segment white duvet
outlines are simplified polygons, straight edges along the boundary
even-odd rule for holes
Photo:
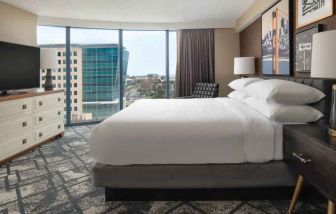
[[[90,156],[100,163],[112,165],[151,164],[196,164],[219,163],[242,163],[246,162],[259,163],[282,159],[282,138],[281,125],[275,124],[264,116],[246,105],[229,98],[217,98],[213,99],[179,99],[139,100],[126,109],[121,111],[102,122],[92,130],[90,144]]]

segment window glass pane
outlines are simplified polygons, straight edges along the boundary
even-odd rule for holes
[[[177,53],[177,46],[176,35],[176,31],[170,31],[169,34],[169,72],[170,90],[170,97],[175,97],[175,81],[176,71]]]
[[[73,53],[71,57],[72,62],[71,67],[74,72],[71,72],[71,80],[72,86],[71,91],[76,92],[71,96],[72,106],[71,118],[73,123],[79,122],[103,120],[119,111],[119,92],[120,94],[119,80],[120,74],[118,64],[118,30],[89,29],[71,28],[71,52]],[[127,60],[123,63],[127,66]]]
[[[124,48],[128,51],[128,55],[123,56],[128,58],[128,67],[124,65],[124,69],[127,69],[125,80],[125,93],[124,95],[126,108],[137,99],[150,98],[165,98],[165,47],[165,31],[123,31],[123,42]]]
[[[65,62],[65,52],[66,36],[66,32],[65,28],[61,27],[41,26],[37,26],[37,44],[41,49],[44,48],[51,48],[55,49],[57,53],[55,61],[56,59],[58,66],[54,71],[59,71],[57,72],[53,72],[52,71],[54,88],[57,89],[64,89],[65,91],[65,80],[62,80],[62,75],[65,75],[65,67],[66,67],[65,63],[62,63],[63,61]],[[45,72],[41,70],[40,75],[41,79],[40,83],[40,87],[43,88],[45,83],[45,78],[46,72]],[[66,117],[66,111],[64,111],[65,119]],[[64,108],[66,105],[66,103],[65,105],[64,103]],[[64,102],[65,103],[65,99]]]

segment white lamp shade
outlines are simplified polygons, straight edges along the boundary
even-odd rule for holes
[[[57,53],[56,49],[50,48],[41,48],[40,51],[40,68],[43,69],[54,69],[58,67],[57,62]]]
[[[239,75],[255,74],[255,57],[238,57],[234,58],[234,74]]]
[[[333,31],[328,31],[314,34],[313,37],[312,59],[311,72],[311,77],[320,78],[336,78],[336,44],[335,40],[336,36],[336,30],[331,30]]]

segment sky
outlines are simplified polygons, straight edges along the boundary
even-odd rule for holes
[[[137,76],[149,74],[156,74],[165,75],[165,31],[123,31],[123,44],[127,51],[129,51],[129,58],[127,74],[131,76]],[[71,44],[105,44],[118,43],[118,30],[87,29],[73,28],[71,30]],[[65,44],[65,28],[59,27],[38,26],[37,31],[37,41],[38,45],[53,44]],[[176,32],[169,32],[169,56],[170,76],[175,76],[176,60]]]

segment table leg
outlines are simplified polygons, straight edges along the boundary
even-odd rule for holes
[[[328,202],[328,212],[326,213],[331,214],[335,214],[335,205],[330,199]]]
[[[293,213],[294,209],[298,199],[300,193],[303,185],[304,179],[304,177],[300,175],[299,175],[296,185],[295,189],[291,202],[290,207],[288,213],[291,214]]]

